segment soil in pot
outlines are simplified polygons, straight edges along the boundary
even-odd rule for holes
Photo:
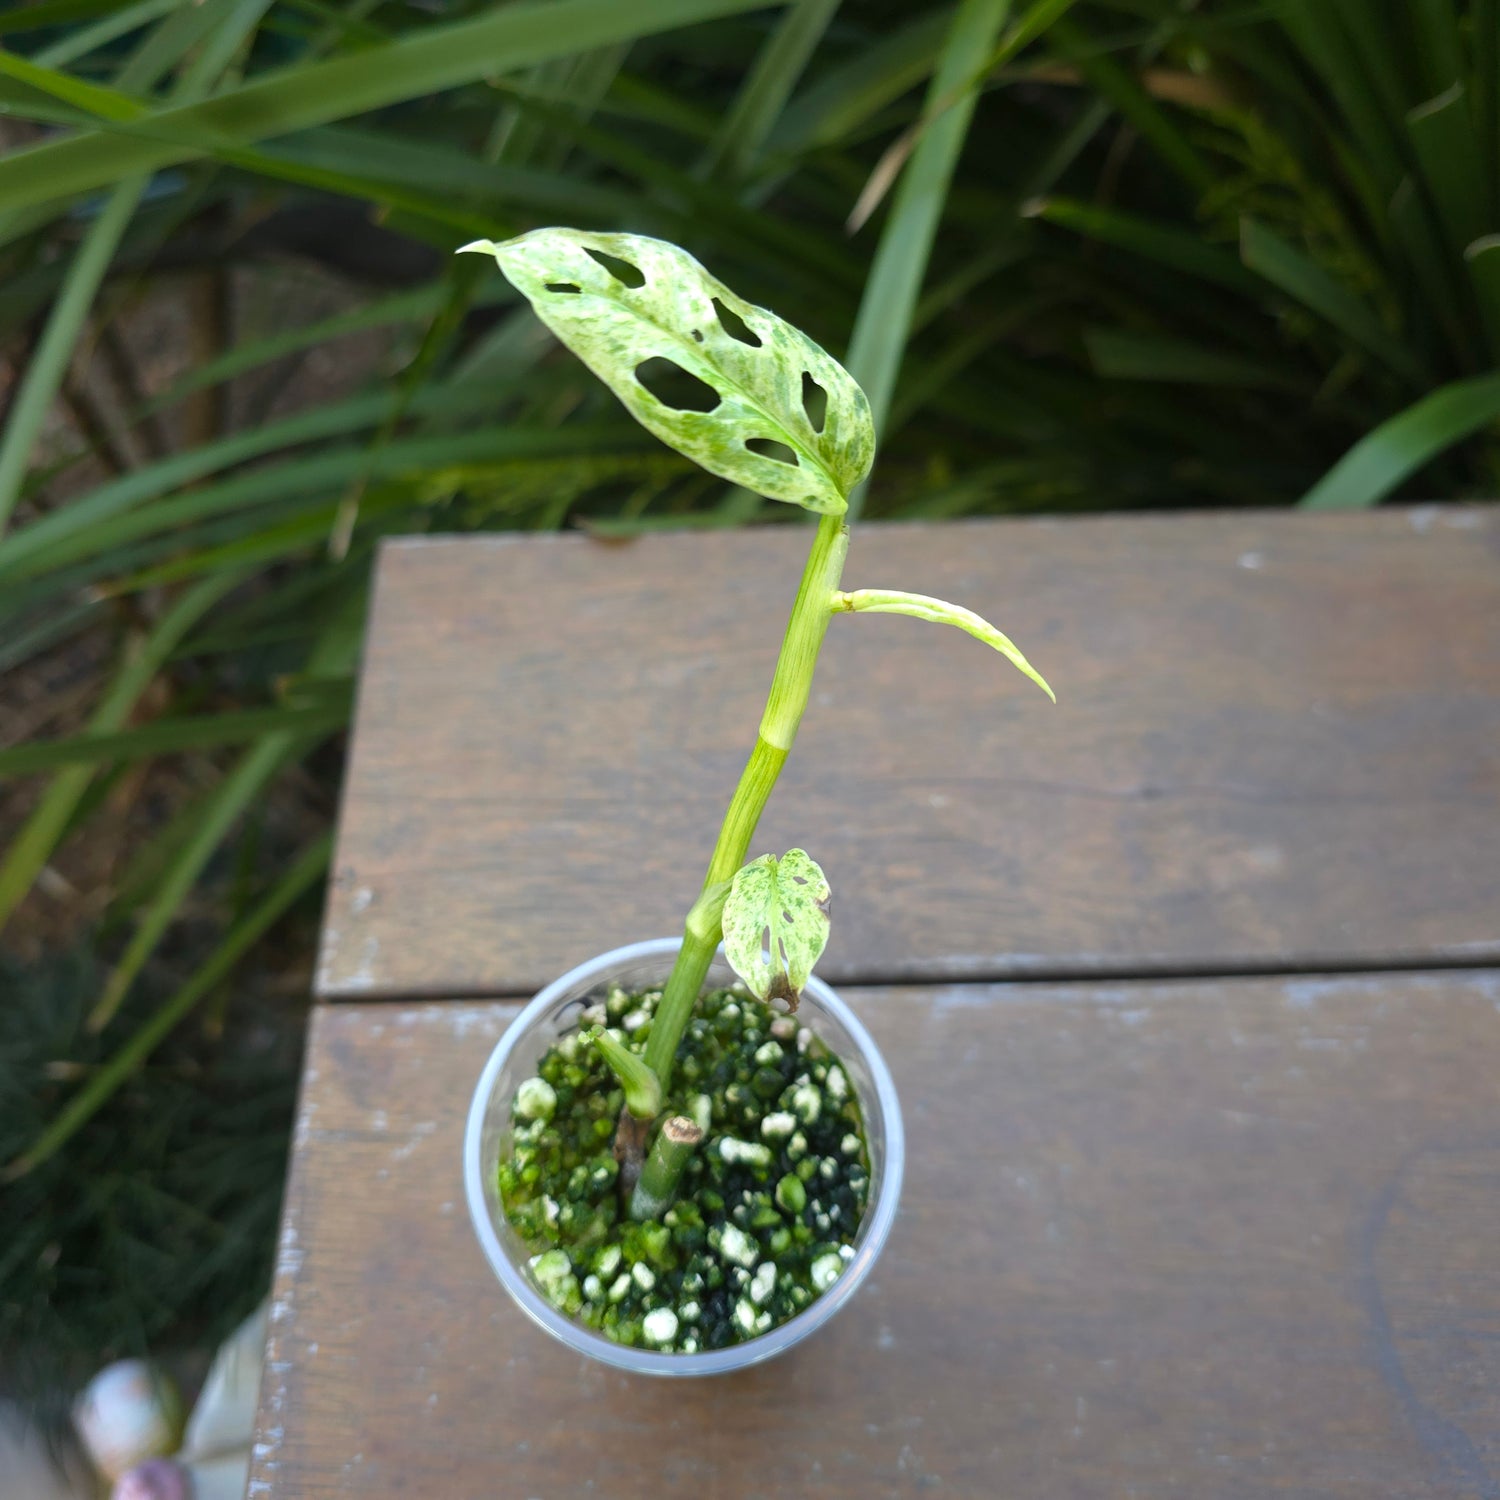
[[[661,991],[630,994],[616,987],[542,1057],[536,1076],[519,1085],[513,1104],[514,1137],[498,1171],[505,1214],[532,1252],[530,1270],[537,1285],[555,1308],[619,1343],[684,1353],[722,1348],[760,1336],[804,1310],[836,1281],[850,1258],[869,1194],[870,1162],[860,1107],[842,1066],[807,1028],[734,987],[707,993],[684,1033],[662,1119],[686,1115],[704,1134],[683,1173],[676,1201],[659,1219],[635,1223],[622,1209],[611,1142],[624,1097],[604,1061],[581,1032],[601,1023],[633,1051],[643,1052]]]

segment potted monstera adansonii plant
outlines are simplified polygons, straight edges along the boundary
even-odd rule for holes
[[[547,326],[602,379],[650,432],[715,475],[819,516],[755,743],[718,833],[700,896],[687,914],[683,936],[606,953],[552,983],[523,1010],[491,1055],[470,1108],[465,1167],[469,1205],[482,1245],[501,1280],[535,1321],[574,1347],[606,1362],[656,1374],[710,1374],[769,1358],[817,1327],[848,1299],[876,1256],[894,1218],[904,1155],[899,1109],[888,1071],[861,1023],[812,970],[828,939],[829,885],[804,850],[746,860],[758,820],[794,742],[829,619],[841,612],[888,612],[955,625],[998,650],[1051,695],[1051,691],[1008,638],[974,613],[941,600],[885,588],[842,591],[848,497],[869,471],[876,446],[868,401],[848,372],[794,326],[738,297],[677,246],[650,238],[551,228],[464,249],[491,254]],[[642,384],[642,367],[665,359],[718,395],[711,410],[679,409]]]

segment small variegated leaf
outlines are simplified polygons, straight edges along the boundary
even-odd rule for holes
[[[843,514],[849,493],[868,474],[875,446],[869,401],[850,375],[820,347],[783,319],[736,296],[687,253],[669,242],[641,236],[544,227],[505,242],[476,241],[463,249],[493,254],[505,276],[528,298],[541,320],[616,393],[633,416],[653,434],[714,474],[765,496],[826,514]],[[670,404],[642,384],[641,368],[662,359],[707,386],[697,410]]]
[[[722,914],[725,952],[732,967],[756,996],[764,1000],[784,999],[794,1012],[803,989],[828,940],[830,889],[822,870],[802,849],[793,849],[779,859],[769,854],[748,863],[736,873]]]

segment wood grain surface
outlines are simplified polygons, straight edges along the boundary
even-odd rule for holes
[[[766,1496],[1133,1497],[1492,1497],[1500,1482],[1500,971],[1379,976],[878,989],[848,993],[887,1053],[903,1100],[910,1152],[902,1211],[884,1256],[850,1308],[800,1349],[754,1372],[684,1386],[590,1366],[528,1324],[489,1274],[467,1220],[459,1169],[463,1115],[476,1075],[515,1007],[490,1002],[323,1006],[313,1024],[281,1249],[249,1500],[335,1497],[754,1500]]]
[[[1274,512],[863,528],[854,539],[845,583],[939,594],[982,611],[1013,636],[1059,691],[1057,708],[992,653],[961,633],[886,615],[834,619],[802,732],[752,852],[806,846],[830,874],[836,921],[822,971],[835,982],[1247,971],[1500,960],[1500,513],[1431,507],[1348,516]],[[393,542],[382,555],[320,968],[319,992],[330,997],[527,993],[582,959],[624,942],[677,932],[752,738],[809,533],[782,528],[748,533],[662,536],[613,547],[575,536]]]

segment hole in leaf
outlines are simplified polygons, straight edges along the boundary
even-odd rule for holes
[[[645,284],[646,277],[634,264],[605,252],[585,247],[589,256],[605,269],[618,281],[630,288],[639,288]]]
[[[802,378],[802,402],[805,412],[814,431],[821,434],[825,426],[827,407],[827,391],[809,374],[804,372]]]
[[[794,450],[786,444],[767,438],[750,438],[745,441],[745,447],[752,452],[772,460],[793,466],[799,466],[799,460]]]
[[[545,287],[546,292],[558,294],[580,294],[581,289],[578,285],[571,283],[548,283]]]
[[[636,366],[635,378],[649,393],[665,406],[682,411],[711,412],[720,404],[721,397],[710,385],[665,357],[653,357]]]
[[[751,347],[760,347],[763,341],[744,321],[741,317],[716,297],[712,302],[721,327],[732,338]]]

